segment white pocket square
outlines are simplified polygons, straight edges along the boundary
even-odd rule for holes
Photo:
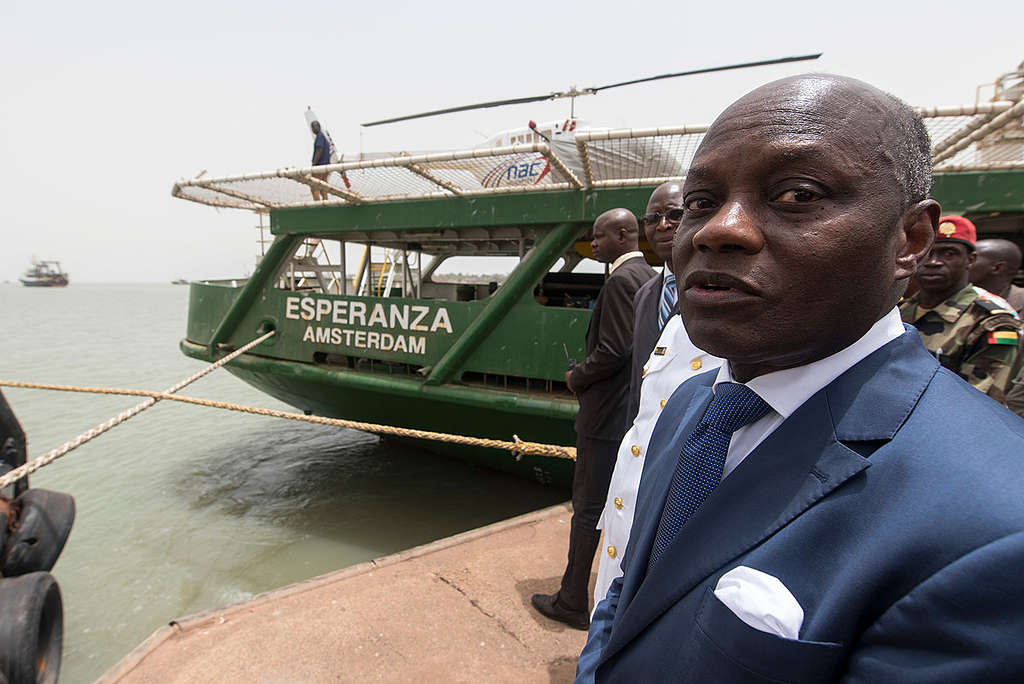
[[[789,639],[797,639],[804,616],[803,609],[795,598],[778,578],[747,566],[738,566],[721,576],[714,591],[715,596],[746,624],[758,630]]]

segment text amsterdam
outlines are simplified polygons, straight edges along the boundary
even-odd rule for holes
[[[368,306],[365,302],[311,297],[287,297],[285,301],[285,315],[287,319],[309,321],[301,341],[322,344],[329,344],[364,349],[425,354],[427,337],[410,333],[432,333],[443,331],[451,335],[453,331],[447,308],[442,307],[432,310],[429,306],[386,304],[378,303]],[[357,329],[350,326],[370,329]]]

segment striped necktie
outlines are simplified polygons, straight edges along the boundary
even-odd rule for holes
[[[659,310],[659,329],[664,329],[669,318],[676,312],[677,297],[675,276],[666,266],[666,271],[663,290]]]
[[[771,407],[752,390],[745,385],[728,382],[719,384],[715,389],[715,395],[697,426],[686,439],[675,469],[648,562],[648,573],[685,523],[720,483],[732,434],[737,430],[761,418],[771,411]]]

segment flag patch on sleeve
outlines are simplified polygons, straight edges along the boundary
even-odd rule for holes
[[[987,334],[987,340],[988,344],[1017,345],[1019,340],[1017,332],[1011,331],[994,331]]]

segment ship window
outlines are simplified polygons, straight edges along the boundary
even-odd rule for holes
[[[460,283],[486,283],[492,281],[503,282],[519,263],[519,257],[497,257],[453,256],[444,260],[433,273],[431,279],[437,282]]]
[[[428,298],[453,301],[473,301],[486,299],[500,287],[519,263],[518,257],[504,256],[456,256],[439,257],[426,268],[423,285],[423,297]]]
[[[567,308],[591,308],[604,282],[604,273],[562,272],[553,271],[548,273],[534,289],[534,300],[544,306]]]

